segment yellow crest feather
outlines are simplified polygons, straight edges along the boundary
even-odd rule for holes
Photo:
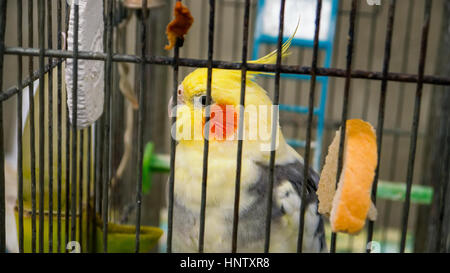
[[[222,96],[227,93],[225,91],[233,89],[234,90],[240,90],[241,78],[241,70],[233,70],[213,68],[213,89],[221,91]],[[186,100],[190,100],[191,97],[201,93],[206,92],[206,88],[207,68],[198,68],[188,75],[185,78],[182,83],[184,90]],[[248,63],[263,64],[276,64],[278,50],[275,50],[270,53],[256,60],[247,61]],[[294,32],[287,41],[282,44],[281,54],[282,58],[291,55],[288,51],[297,32],[300,22],[300,18]],[[247,71],[247,77],[252,81],[256,75],[272,75],[275,73],[252,71]],[[252,84],[248,80],[247,85]],[[234,88],[229,88],[234,85]]]
[[[277,49],[262,57],[256,60],[249,61],[249,63],[262,64],[275,64],[277,60],[277,55],[278,51]],[[299,26],[300,21],[300,17],[295,30],[295,31],[287,41],[283,43],[281,51],[281,54],[282,58],[289,56],[290,54],[288,51],[291,45],[292,41],[296,34]],[[247,72],[251,76],[258,75],[256,74],[272,75],[273,73],[251,71]]]

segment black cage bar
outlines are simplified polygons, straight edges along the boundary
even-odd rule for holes
[[[147,116],[152,114],[152,109],[145,109],[144,97],[148,82],[147,73],[157,66],[173,66],[172,96],[176,99],[179,82],[180,67],[195,68],[204,67],[208,70],[206,105],[211,105],[213,68],[240,70],[242,76],[240,99],[240,106],[245,104],[247,73],[253,71],[274,73],[274,105],[280,104],[282,74],[309,75],[311,79],[309,85],[304,168],[304,177],[308,177],[313,134],[316,79],[321,76],[345,80],[341,119],[337,125],[341,127],[337,179],[342,171],[346,126],[346,122],[349,117],[349,102],[352,94],[360,91],[351,89],[354,79],[381,82],[377,124],[378,164],[373,185],[372,198],[375,204],[381,162],[383,137],[385,133],[386,101],[389,83],[416,84],[414,112],[412,119],[407,167],[405,201],[403,205],[400,247],[400,252],[405,252],[421,110],[423,87],[428,85],[450,87],[450,77],[446,75],[427,75],[425,71],[433,1],[425,0],[417,74],[390,72],[394,26],[397,0],[390,0],[385,31],[384,56],[381,72],[372,71],[373,56],[369,56],[369,64],[366,70],[354,69],[355,52],[355,33],[362,13],[358,10],[364,1],[352,0],[348,20],[348,37],[345,69],[319,67],[319,38],[323,0],[317,0],[315,15],[315,27],[311,66],[282,64],[281,50],[284,36],[284,16],[286,0],[280,0],[280,6],[276,64],[257,64],[248,62],[250,21],[254,0],[234,1],[235,12],[242,7],[243,15],[235,26],[242,25],[242,54],[241,62],[222,61],[215,58],[222,50],[222,44],[215,53],[215,37],[217,22],[222,29],[223,19],[217,19],[221,7],[231,1],[212,0],[204,1],[205,9],[209,9],[209,21],[201,19],[202,23],[208,26],[207,49],[200,47],[200,54],[207,54],[207,59],[181,58],[179,52],[184,43],[178,38],[172,57],[152,54],[148,41],[150,36],[148,28],[152,12],[147,7],[147,0],[142,1],[142,8],[135,11],[139,27],[138,37],[140,48],[135,55],[116,52],[114,48],[115,29],[132,11],[125,9],[119,1],[104,0],[104,17],[105,31],[103,52],[90,52],[78,50],[79,6],[74,4],[74,40],[73,51],[65,48],[62,33],[68,29],[70,7],[64,0],[28,0],[28,47],[24,47],[23,36],[23,0],[17,1],[17,46],[5,47],[5,33],[7,18],[7,0],[0,0],[0,87],[0,113],[4,102],[17,97],[17,137],[18,233],[19,251],[24,253],[24,215],[31,214],[31,252],[45,252],[44,237],[47,231],[48,243],[48,252],[62,252],[71,240],[81,242],[81,251],[94,251],[94,244],[89,244],[98,236],[102,236],[102,252],[108,252],[108,235],[110,219],[111,193],[111,180],[115,172],[112,160],[115,141],[112,131],[114,106],[113,95],[116,82],[114,68],[119,63],[135,64],[139,82],[138,92],[139,108],[137,112],[136,186],[134,195],[135,211],[135,252],[140,252],[143,201],[142,192],[142,169],[144,149],[144,126],[148,126]],[[79,60],[94,60],[104,62],[104,109],[102,117],[91,127],[81,130],[77,128],[78,89],[78,64]],[[272,195],[275,176],[275,146],[278,111],[274,111],[273,116],[269,182],[266,208],[264,252],[270,252]],[[0,252],[6,252],[5,172],[4,133],[8,129],[0,115]],[[204,144],[198,251],[204,252],[206,202],[208,186],[209,128],[207,128]],[[170,138],[170,170],[168,182],[167,251],[172,253],[174,196],[175,176],[176,139]],[[243,141],[240,136],[237,147],[235,183],[231,252],[237,252]],[[63,63],[69,59],[73,60],[72,115],[74,120],[70,121],[62,85],[63,81]],[[23,128],[22,103],[23,91],[27,86],[30,90],[28,96],[30,104],[30,151],[23,151]],[[18,69],[17,86],[3,88],[4,64],[5,55],[17,56]],[[24,211],[24,195],[23,152],[30,153],[30,170],[31,212]],[[297,251],[302,253],[306,202],[301,202],[300,211]],[[39,78],[38,124],[35,123],[34,82]],[[38,38],[38,48],[34,42],[34,10],[37,6]],[[368,222],[366,243],[373,242],[374,222]],[[238,134],[242,137],[244,122],[243,109],[240,108]],[[329,246],[330,251],[335,253],[338,236],[333,232]],[[23,57],[28,57],[28,77],[23,80]],[[53,70],[57,71],[57,97],[53,96]],[[46,184],[51,194],[56,188],[56,200],[52,193],[47,201],[44,196]],[[48,76],[48,95],[44,97],[46,73]],[[56,208],[56,238],[54,234],[53,212]],[[302,199],[306,200],[306,187],[304,182],[301,192]],[[206,124],[209,124],[210,112],[206,107]],[[97,234],[96,224],[101,224],[102,235]],[[83,203],[85,199],[88,209],[83,213]],[[57,165],[55,177],[52,169],[55,161]],[[45,230],[45,217],[49,218],[47,230]],[[171,120],[171,125],[176,124],[176,114]],[[53,132],[54,120],[56,120],[56,137]],[[56,36],[53,31],[55,20],[57,28]],[[45,127],[45,116],[51,121]],[[401,89],[401,97],[408,95]],[[397,161],[396,151],[391,157]],[[233,44],[239,44],[235,35]],[[48,213],[44,206],[48,200]],[[45,160],[45,150],[50,158]],[[57,248],[53,249],[55,237]],[[411,22],[411,7],[408,17]],[[372,15],[372,26],[376,15]],[[53,46],[55,36],[57,47]],[[407,32],[405,40],[410,38]],[[94,214],[102,215],[96,218]]]

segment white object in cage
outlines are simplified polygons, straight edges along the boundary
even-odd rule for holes
[[[290,36],[295,30],[300,17],[300,22],[299,29],[294,37],[297,39],[314,40],[315,28],[315,20],[317,1],[307,0],[286,0],[285,9],[284,36]],[[262,33],[272,37],[278,37],[279,25],[279,20],[281,4],[281,0],[265,0],[265,4],[263,10],[263,22]],[[331,28],[332,10],[332,0],[324,0],[322,4],[321,19],[320,23],[319,40],[327,40],[329,36]]]
[[[8,252],[15,253],[19,253],[19,246],[17,230],[17,225],[15,215],[15,209],[17,201],[18,187],[17,182],[18,166],[17,168],[18,158],[17,127],[18,126],[17,115],[12,115],[12,127],[10,128],[12,133],[9,136],[9,142],[7,137],[6,141],[9,145],[5,151],[5,164],[4,168],[5,174],[5,204],[6,236],[6,248]],[[27,125],[27,120],[29,120],[30,104],[28,96],[22,96],[22,121],[21,126],[23,135],[25,133],[25,129]],[[27,94],[32,91],[34,97],[39,89],[39,80],[35,80],[33,84],[33,89],[29,90],[31,86],[24,87],[22,91],[23,94]],[[37,107],[38,100],[34,99],[34,107]],[[56,80],[56,69],[54,75]],[[30,130],[28,126],[26,130]],[[36,115],[35,120],[38,118]]]
[[[77,128],[84,128],[94,123],[101,115],[103,111],[104,95],[104,63],[101,61],[85,60],[78,60],[77,107]],[[103,35],[104,31],[103,24],[103,1],[79,0],[71,3],[69,27],[67,40],[68,44],[68,50],[73,52],[74,44],[74,3],[78,2],[79,7],[78,51],[90,51],[103,52]],[[70,118],[73,125],[73,85],[74,81],[73,76],[73,60],[71,57],[67,62],[65,74],[68,98],[67,100]]]

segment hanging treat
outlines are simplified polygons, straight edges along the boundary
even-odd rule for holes
[[[331,227],[333,232],[344,232],[352,234],[359,232],[364,226],[366,218],[375,220],[377,214],[375,206],[371,203],[371,190],[377,164],[377,147],[375,131],[370,124],[361,120],[356,119],[347,121],[343,159],[343,168],[339,180],[338,185],[336,190],[336,182],[338,159],[340,136],[340,129],[337,133],[330,146],[321,175],[317,192],[319,200],[319,213],[330,216]]]
[[[166,31],[167,36],[169,44],[165,46],[165,50],[171,50],[175,45],[178,37],[179,38],[184,41],[184,36],[188,31],[192,24],[194,20],[188,8],[180,2],[176,2],[174,10],[174,14],[175,18],[168,24]]]
[[[104,95],[104,61],[82,60],[78,59],[78,66],[77,105],[77,128],[83,128],[88,127],[96,121],[101,115],[103,111]],[[103,36],[104,32],[103,23],[103,1],[77,0],[79,1],[72,1],[70,11],[70,17],[67,41],[69,51],[73,51],[74,47],[74,19],[74,5],[78,2],[79,8],[78,51],[88,51],[103,52]],[[68,98],[67,100],[71,122],[73,123],[73,76],[73,60],[71,57],[67,62],[65,74]]]

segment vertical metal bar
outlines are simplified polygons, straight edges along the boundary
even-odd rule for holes
[[[143,0],[142,3],[141,32],[141,54],[142,60],[140,68],[140,85],[138,99],[139,99],[138,120],[138,126],[137,169],[136,194],[136,233],[135,252],[139,253],[140,241],[141,214],[142,192],[142,175],[143,153],[143,137],[144,115],[145,117],[144,109],[145,105],[144,100],[144,90],[146,86],[146,68],[145,59],[147,48],[147,41],[146,37],[147,31],[148,14],[147,7],[147,0]]]
[[[233,47],[232,58],[234,60],[236,60],[238,55],[238,50],[233,50],[238,48],[238,39],[239,35],[238,34],[239,30],[239,26],[241,25],[239,13],[240,13],[240,6],[239,8],[240,3],[237,1],[236,0],[233,4],[233,8],[234,12],[233,17],[233,26],[232,49]],[[245,14],[244,16],[244,21],[245,19]]]
[[[111,145],[113,136],[112,132],[114,128],[114,124],[112,123],[114,108],[113,110],[114,102],[114,96],[111,94],[115,91],[113,86],[115,82],[114,78],[115,74],[114,67],[114,62],[111,61],[111,89],[109,103],[109,118],[108,120],[110,128],[109,131],[109,145],[107,166],[108,182],[108,203],[109,201],[110,183],[112,175],[112,153],[113,145]],[[116,17],[115,9],[117,1],[113,0],[112,9],[112,14],[111,37],[111,57],[114,52],[114,45],[113,43],[114,39],[114,35],[115,15]],[[109,215],[113,215],[114,212],[109,212]]]
[[[22,90],[23,92],[22,79],[23,75],[22,70],[23,69],[22,56],[18,55],[18,72],[17,79],[18,83],[17,106],[17,150],[18,155],[17,159],[18,191],[18,230],[19,252],[22,253],[24,252],[24,231],[23,212],[24,208],[23,197],[23,150],[22,146],[23,142],[22,136],[23,132],[22,124],[23,120],[22,111]],[[18,0],[17,3],[17,37],[18,47],[23,47],[23,33],[22,21],[23,17],[22,10],[22,0]]]
[[[72,104],[72,126],[71,130],[72,134],[72,140],[71,147],[72,155],[71,168],[72,170],[71,177],[71,241],[76,241],[76,228],[77,198],[77,175],[78,171],[77,166],[77,148],[78,136],[77,132],[78,98],[78,47],[79,17],[79,8],[78,1],[74,1],[72,6],[74,14],[74,25],[73,32],[74,30],[73,59],[73,69]]]
[[[183,46],[181,50],[180,55],[185,57],[189,57],[189,51],[190,53],[189,45],[190,43],[185,40],[183,44]],[[185,68],[182,67],[181,73],[184,74],[186,74],[187,70],[186,66]],[[190,0],[185,0],[185,6],[189,7],[190,5]],[[152,33],[152,31],[149,32]]]
[[[96,251],[95,246],[95,242],[97,238],[97,214],[100,214],[100,200],[99,196],[101,180],[99,179],[101,173],[100,164],[100,160],[102,153],[100,153],[100,138],[101,132],[100,128],[102,128],[101,124],[102,117],[100,117],[93,129],[94,130],[93,139],[94,146],[93,151],[94,156],[93,161],[93,185],[92,208],[92,213],[91,217],[92,225],[90,232],[92,232],[91,240],[89,246],[94,254]]]
[[[376,30],[378,21],[376,19],[378,15],[379,11],[380,8],[376,6],[372,7],[375,9],[371,16],[370,22],[369,41],[368,55],[367,70],[370,71],[372,70],[374,56],[375,44]],[[370,98],[370,88],[372,81],[365,81],[365,91],[363,101],[363,106],[362,110],[363,110],[362,116],[363,120],[367,120]],[[354,238],[351,235],[350,238]]]
[[[110,107],[112,76],[112,42],[113,28],[112,30],[114,0],[110,0],[107,2],[108,6],[107,11],[106,34],[106,50],[107,56],[105,70],[105,82],[104,125],[104,140],[103,169],[103,184],[102,191],[103,189],[102,208],[103,232],[103,250],[106,254],[107,250],[108,228],[108,199],[110,179],[109,167],[110,157]]]
[[[95,171],[94,180],[94,185],[93,204],[95,213],[101,213],[101,195],[102,189],[101,191],[102,183],[102,160],[103,151],[102,147],[103,145],[103,141],[101,141],[102,134],[103,122],[104,119],[102,115],[98,120],[95,125],[94,134],[94,143],[95,148],[94,155],[94,173]],[[96,226],[96,217],[93,217],[93,225]],[[93,231],[95,232],[95,227]],[[95,234],[93,235],[95,238]]]
[[[431,101],[430,106],[434,107],[430,111],[426,126],[426,146],[427,154],[431,155],[426,157],[425,161],[430,161],[430,163],[422,161],[424,175],[421,177],[422,184],[430,184],[434,187],[433,200],[431,207],[424,207],[419,209],[419,216],[416,220],[416,225],[414,233],[414,251],[419,252],[450,252],[450,205],[449,201],[450,195],[450,172],[449,174],[450,165],[450,85],[435,88],[431,90]],[[450,68],[449,64],[450,54],[449,47],[450,49],[450,1],[445,1],[444,5],[440,6],[443,18],[441,25],[440,39],[437,57],[436,73],[440,75],[450,75]]]
[[[409,66],[410,41],[411,37],[412,23],[415,0],[411,0],[408,4],[407,20],[404,40],[404,44],[402,62],[402,66],[401,71],[406,72]],[[400,89],[398,97],[397,109],[397,113],[395,121],[395,128],[400,128],[403,117],[403,110],[405,91],[405,83],[400,83]],[[395,172],[397,169],[397,160],[399,148],[399,143],[400,137],[398,134],[394,134],[394,141],[392,146],[395,147],[392,153],[391,158],[391,162],[389,178],[393,182],[395,178]],[[387,201],[384,216],[385,214],[384,221],[385,219],[382,238],[383,243],[386,241],[386,231],[389,225],[389,217],[385,216],[390,212],[392,203],[391,201]]]
[[[339,149],[338,164],[336,180],[336,188],[342,171],[343,161],[344,146],[345,140],[346,128],[346,124],[348,113],[348,107],[350,94],[351,76],[352,64],[353,58],[354,36],[356,13],[357,15],[358,1],[356,0],[352,0],[352,6],[350,16],[349,30],[348,39],[347,54],[346,73],[346,77],[344,91],[343,108],[341,121],[340,140]],[[336,250],[336,244],[337,234],[332,232],[330,252],[335,254]]]
[[[94,189],[93,194],[93,205],[95,213],[99,213],[100,204],[99,200],[100,201],[97,197],[98,196],[99,186],[98,184],[101,170],[100,169],[100,160],[99,151],[100,153],[99,147],[100,149],[99,133],[100,123],[102,118],[100,116],[100,118],[96,123],[94,126],[94,147],[95,145],[94,152],[94,170],[93,185]]]
[[[390,0],[388,15],[387,30],[386,34],[384,59],[383,64],[383,79],[381,85],[381,90],[378,115],[377,132],[377,144],[378,148],[377,165],[375,172],[375,175],[372,188],[372,200],[375,205],[376,203],[376,196],[379,174],[381,158],[382,144],[385,112],[387,92],[388,81],[387,77],[389,72],[389,68],[391,55],[392,35],[393,35],[395,12],[396,4],[396,0]],[[373,237],[374,221],[369,221],[368,226],[367,243],[371,242]],[[371,248],[366,247],[366,251],[370,254]]]
[[[58,58],[57,73],[57,252],[60,253],[61,251],[61,213],[62,201],[61,197],[62,175],[62,65],[59,61],[61,60]],[[57,47],[60,51],[62,48],[62,27],[61,29],[62,21],[62,0],[57,0]]]
[[[31,177],[31,204],[32,208],[31,223],[31,249],[34,254],[36,251],[36,160],[35,137],[35,122],[34,99],[34,82],[30,80],[29,91],[29,103],[30,107],[29,111],[30,123],[30,151],[31,157],[30,161]],[[34,38],[34,15],[33,0],[28,0],[28,43],[30,48],[34,48],[33,42]],[[34,61],[32,55],[29,58],[29,77],[32,78],[33,76]]]
[[[336,35],[335,37],[333,49],[334,55],[333,53],[331,64],[332,66],[336,67],[338,62],[340,50],[340,41],[342,37],[341,35]],[[332,76],[329,80],[329,89],[327,101],[335,101],[336,93],[336,86],[337,78]],[[326,130],[328,142],[331,142],[331,140],[335,135],[335,128]],[[334,113],[335,103],[328,103],[328,109],[326,109],[326,113]],[[336,23],[336,33],[338,33],[343,22],[338,17]],[[341,10],[343,5],[343,1],[338,1],[338,5],[337,10]],[[325,156],[321,156],[322,160],[321,165],[324,166]],[[333,114],[327,114],[332,118]]]
[[[44,0],[39,0],[38,5],[39,46],[39,153],[38,157],[39,163],[39,251],[41,254],[44,250],[44,209],[45,189],[44,191],[45,165],[46,165],[44,160],[45,150],[45,143],[44,136],[45,138],[44,128],[45,116],[44,118],[45,96],[45,73],[45,59],[44,55],[45,47],[45,7]]]
[[[410,42],[412,26],[413,13],[415,5],[415,1],[413,0],[408,1],[408,6],[406,28],[404,39],[404,43],[402,61],[401,72],[406,72],[409,66]],[[391,155],[391,159],[389,180],[394,181],[395,177],[395,173],[397,169],[399,146],[400,135],[394,133],[393,140],[393,145],[394,149]],[[398,99],[396,110],[395,128],[401,128],[401,122],[403,118],[404,97],[405,93],[405,83],[400,83]],[[387,229],[389,228],[390,220],[390,215],[393,201],[387,200],[383,214],[383,229],[381,237],[381,242],[383,242],[383,249],[386,244],[387,240]]]
[[[232,242],[232,252],[236,254],[237,248],[238,229],[239,215],[240,191],[241,179],[242,157],[243,142],[244,128],[244,115],[245,99],[246,83],[247,67],[248,45],[249,28],[250,8],[250,0],[246,0],[245,3],[244,19],[243,30],[242,61],[241,76],[241,84],[240,103],[239,116],[238,139],[237,158],[237,162],[235,184],[235,191],[234,208],[233,219]]]
[[[70,240],[70,210],[71,206],[70,201],[70,194],[71,190],[70,186],[71,172],[70,174],[71,164],[71,157],[72,153],[70,151],[71,134],[70,130],[69,113],[66,107],[66,131],[65,129],[66,135],[66,151],[65,164],[66,172],[65,181],[66,179],[65,188],[65,245],[67,245]],[[67,93],[66,95],[66,102],[67,100]]]
[[[201,12],[200,24],[198,25],[205,26],[206,24],[206,14],[207,4],[203,3],[206,1],[210,1],[208,0],[200,0],[202,1],[201,8]],[[204,36],[205,31],[200,31],[200,39],[199,54],[199,58],[202,58],[205,51],[205,44],[206,43],[202,42],[206,40],[205,34]]]
[[[103,151],[104,144],[103,137],[104,133],[105,111],[104,113],[95,124],[95,168],[94,191],[94,195],[93,200],[95,208],[94,213],[103,215],[102,211],[103,191],[103,159],[104,149]],[[97,218],[95,215],[93,218],[93,240],[92,248],[95,253],[95,240],[97,240],[97,231],[96,226],[100,223],[97,223]],[[102,9],[104,27],[107,25],[106,8],[106,1],[102,0],[103,4]],[[103,35],[103,49],[106,50],[106,36],[108,32],[106,30]],[[106,60],[103,65],[106,72]],[[106,77],[105,79],[105,94],[106,92]]]
[[[67,245],[69,241],[70,233],[70,195],[71,187],[70,189],[71,169],[71,154],[70,145],[71,141],[70,122],[68,107],[68,104],[66,103],[65,112],[66,112],[65,129],[66,136],[65,155],[65,186],[65,245]],[[65,12],[65,25],[66,33],[68,33],[69,22],[70,16],[70,6],[66,1]],[[67,102],[68,96],[67,91],[66,94],[65,101]]]
[[[321,15],[322,5],[322,0],[317,0],[316,12],[315,27],[314,41],[313,50],[313,57],[311,69],[311,77],[309,97],[308,115],[307,124],[306,145],[305,149],[304,166],[304,180],[302,186],[301,199],[300,210],[299,229],[297,247],[297,252],[301,253],[303,245],[304,225],[305,214],[306,208],[306,181],[309,177],[311,142],[312,132],[312,128],[314,109],[314,103],[316,84],[316,74],[318,58],[319,36]]]
[[[95,168],[94,187],[94,193],[93,200],[96,213],[101,213],[102,191],[102,166],[103,146],[102,135],[103,131],[101,129],[103,128],[104,118],[105,117],[101,116],[95,125],[95,152],[94,157],[95,165],[94,170]],[[94,216],[94,222],[96,219]]]
[[[84,171],[84,162],[85,164],[84,155],[84,147],[85,131],[87,130],[79,130],[80,137],[79,154],[79,170],[78,201],[78,208],[79,214],[78,219],[78,241],[81,245],[81,247],[80,251],[82,251],[83,247],[83,227],[82,223],[83,211],[83,189],[84,175],[83,177]]]
[[[48,218],[49,220],[48,239],[49,253],[53,253],[53,69],[50,69],[48,76],[48,171],[49,181],[48,179],[49,199],[48,208],[49,214]],[[47,0],[47,30],[48,48],[52,50],[52,42],[53,44],[52,35],[52,29],[53,24],[52,15],[52,0]],[[49,57],[48,60],[50,67],[53,63],[53,59]]]
[[[264,252],[267,253],[269,252],[270,244],[271,220],[272,216],[272,204],[273,188],[275,176],[275,168],[276,146],[276,142],[278,127],[278,110],[279,100],[281,60],[282,60],[282,45],[284,26],[284,20],[285,8],[286,0],[281,0],[280,10],[279,27],[277,47],[277,56],[276,65],[274,98],[273,105],[272,122],[271,135],[272,133],[271,142],[271,148],[270,161],[269,170],[270,168],[269,184],[267,190],[268,199],[267,200],[265,225],[266,223],[265,232],[265,239]]]
[[[222,43],[223,32],[224,18],[224,11],[225,13],[224,6],[224,1],[218,1],[216,5],[217,5],[217,10],[221,11],[217,14],[217,31],[215,31],[215,35],[217,35],[217,42],[215,43],[216,47],[216,58],[220,60],[223,56]]]
[[[110,99],[109,102],[110,106],[109,113],[110,127],[109,144],[113,143],[113,140],[115,128],[115,123],[112,123],[116,116],[114,111],[114,107],[116,104],[116,100],[117,96],[115,96],[115,91],[119,89],[114,88],[118,85],[118,81],[115,80],[115,76],[117,72],[117,68],[116,63],[112,62],[111,86],[112,86]],[[118,46],[118,40],[114,38],[115,30],[114,26],[116,25],[118,13],[116,14],[117,7],[116,2],[113,2],[113,12],[112,49],[113,53]],[[108,170],[108,177],[112,178],[112,159],[115,155],[115,149],[114,145],[109,145],[109,157],[107,162]],[[109,216],[112,221],[116,218],[118,218],[118,211],[113,209],[109,212]],[[110,186],[109,194],[113,194]],[[114,207],[114,201],[112,201],[111,207]]]
[[[450,126],[448,126],[449,122],[447,117],[447,124],[445,124],[444,118],[440,123],[439,136],[438,140],[442,139],[441,145],[443,153],[442,161],[439,172],[440,173],[439,180],[439,184],[437,192],[438,196],[437,200],[439,205],[438,206],[438,212],[439,218],[436,222],[437,226],[436,233],[436,237],[440,239],[436,244],[435,248],[437,252],[444,253],[448,253],[449,243],[448,239],[449,233],[448,209],[449,203],[448,204],[449,192],[448,188],[449,186],[449,174],[448,169],[450,165]],[[442,107],[442,115],[446,114],[445,106]],[[445,95],[443,99],[445,102]],[[449,101],[447,98],[447,103]],[[446,103],[441,103],[443,105]]]
[[[449,150],[450,146],[450,119],[448,119],[448,111],[449,107],[444,105],[449,103],[448,90],[442,89],[443,93],[441,97],[440,110],[441,111],[439,120],[437,136],[434,136],[434,145],[438,145],[439,154],[434,156],[433,160],[440,160],[439,164],[434,165],[436,169],[432,170],[437,174],[430,178],[435,182],[434,202],[436,204],[433,210],[432,222],[433,228],[429,231],[433,233],[428,244],[428,248],[430,252],[448,253],[446,244],[449,244],[448,237],[449,228],[448,225],[448,205],[449,207],[448,198],[449,192],[448,190],[449,182],[450,152]],[[442,74],[447,72],[441,72]],[[435,89],[433,92],[437,92]]]
[[[407,183],[405,200],[403,210],[400,249],[401,254],[405,252],[408,221],[411,198],[411,189],[413,180],[414,166],[415,160],[417,139],[421,107],[421,102],[423,87],[423,80],[424,76],[428,43],[428,37],[430,22],[432,4],[432,0],[426,0],[425,5],[424,20],[422,28],[422,33],[418,74],[418,78],[413,120],[411,132],[412,131],[409,154],[406,183]]]
[[[91,206],[91,184],[92,173],[91,169],[92,159],[92,126],[90,126],[87,130],[87,141],[88,139],[87,148],[87,160],[87,182],[86,193],[87,191],[86,197],[87,215],[86,220],[87,218],[86,225],[86,246],[87,252],[91,252],[90,246],[91,232],[90,228],[93,208]]]
[[[205,216],[206,210],[207,181],[208,158],[209,152],[209,134],[210,126],[209,122],[210,118],[210,109],[212,85],[212,66],[214,45],[215,9],[215,0],[210,0],[209,26],[208,33],[208,61],[207,84],[207,90],[206,105],[207,105],[205,113],[205,133],[203,158],[202,187],[201,201],[200,218],[200,222],[198,248],[200,253],[202,253],[204,249]]]
[[[173,222],[173,212],[174,194],[175,172],[176,145],[176,140],[173,134],[171,138],[170,149],[170,170],[169,183],[168,206],[168,222],[167,245],[167,252],[170,253],[172,252]],[[177,112],[176,114],[177,100],[178,81],[179,67],[179,45],[178,40],[175,45],[174,52],[173,77],[173,82],[172,99],[174,110],[175,111],[171,119],[171,128],[176,124],[176,120]]]
[[[102,196],[102,171],[103,143],[102,138],[103,134],[104,120],[104,116],[103,114],[95,124],[94,133],[94,143],[95,148],[94,155],[94,178],[93,185],[94,189],[93,198],[93,212],[94,214],[92,218],[92,243],[90,246],[95,253],[95,241],[97,238],[97,228],[96,228],[98,224],[96,215],[101,214]],[[105,3],[102,8],[105,9]],[[105,43],[106,39],[104,39],[104,47]]]
[[[6,253],[6,225],[5,216],[6,218],[5,209],[5,182],[4,163],[5,165],[4,156],[4,144],[3,139],[4,135],[3,130],[3,102],[0,102],[0,253]],[[6,11],[7,5],[6,0],[0,0],[0,10],[1,14],[0,19],[0,89],[3,85],[3,70],[4,62],[5,40],[6,16]]]

